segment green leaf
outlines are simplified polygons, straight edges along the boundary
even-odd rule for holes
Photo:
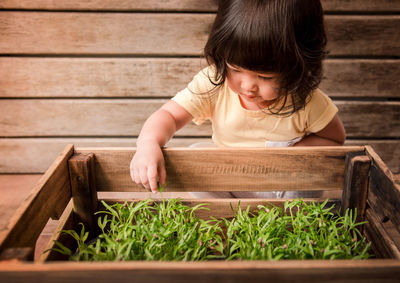
[[[59,252],[59,253],[70,256],[73,254],[71,250],[58,241],[57,240],[53,240],[54,244],[59,248],[56,248],[46,249],[43,253],[50,251],[50,250]]]

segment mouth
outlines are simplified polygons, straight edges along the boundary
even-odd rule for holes
[[[255,99],[257,96],[253,94],[240,94],[243,96],[248,99]]]

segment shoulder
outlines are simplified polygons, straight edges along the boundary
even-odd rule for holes
[[[217,85],[214,81],[215,75],[215,67],[211,66],[207,66],[207,67],[198,72],[188,84],[186,88],[179,92],[177,94],[175,97],[180,97],[184,99],[198,100],[199,101],[208,100],[209,103],[215,103],[215,98],[219,93],[221,91],[221,87]]]
[[[306,110],[307,108],[316,107],[320,107],[327,106],[333,103],[329,96],[327,95],[321,90],[317,88],[318,89],[316,89],[310,93],[309,100],[306,105]]]
[[[208,66],[204,68],[194,76],[192,80],[188,85],[189,90],[195,93],[206,93],[211,91],[216,88],[215,87],[216,85],[214,81],[216,70],[215,72],[215,67],[211,66]]]
[[[213,75],[213,67],[206,67],[196,74],[186,88],[177,93],[172,99],[174,101],[182,107],[194,117],[194,121],[196,124],[200,124],[207,118],[211,117],[215,103],[215,95],[218,91],[219,88],[214,85],[211,80]]]
[[[338,111],[338,109],[332,100],[324,92],[319,89],[315,89],[310,95],[310,99],[305,108],[305,114],[307,122],[307,128],[312,132],[317,132],[323,128],[331,121]]]

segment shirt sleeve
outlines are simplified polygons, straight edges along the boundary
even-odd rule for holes
[[[325,128],[334,117],[339,110],[329,97],[320,90],[318,89],[313,92],[311,96],[311,100],[307,103],[306,108],[306,118],[307,116],[306,125],[306,132],[311,133],[315,133]]]
[[[187,111],[193,116],[193,122],[198,125],[201,125],[203,122],[211,117],[213,108],[212,103],[213,99],[212,98],[216,89],[215,85],[211,84],[210,78],[213,78],[213,73],[211,67],[207,67],[198,73],[188,85],[186,88],[176,94],[172,99]]]

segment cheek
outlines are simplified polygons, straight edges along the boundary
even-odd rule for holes
[[[274,85],[267,85],[263,87],[261,91],[264,98],[273,99],[278,97],[278,95],[279,89]]]
[[[238,87],[238,80],[234,74],[230,73],[228,73],[226,77],[226,81],[228,85],[232,90],[236,90]]]

